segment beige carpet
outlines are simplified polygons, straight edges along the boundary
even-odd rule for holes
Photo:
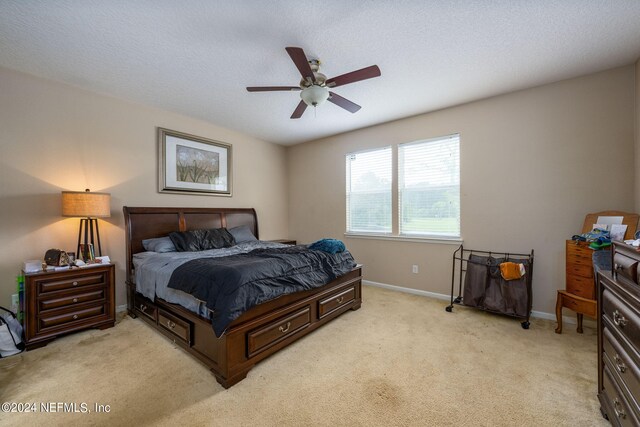
[[[579,426],[609,425],[601,417],[597,400],[596,335],[591,327],[579,336],[569,324],[562,335],[554,334],[555,323],[534,318],[530,330],[523,330],[517,320],[456,306],[453,313],[444,312],[446,302],[364,286],[362,309],[347,314],[256,366],[242,382],[224,391],[205,367],[140,321],[125,317],[112,329],[87,331],[61,338],[42,348],[0,361],[0,402],[47,402],[86,403],[92,411],[96,403],[110,406],[110,413],[0,413],[0,425],[105,425],[324,426],[424,425],[435,426]]]

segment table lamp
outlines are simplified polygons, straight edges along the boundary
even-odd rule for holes
[[[80,250],[81,244],[85,245],[92,243],[96,256],[102,256],[97,218],[100,217],[110,217],[110,193],[103,193],[91,192],[87,188],[84,192],[66,191],[62,191],[62,215],[66,217],[81,217],[78,236],[77,257],[82,257]],[[94,244],[97,240],[97,246]]]

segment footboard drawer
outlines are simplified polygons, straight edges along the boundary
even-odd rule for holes
[[[134,309],[137,314],[143,315],[151,319],[155,322],[157,321],[157,307],[147,299],[140,296],[136,294],[134,300]]]
[[[308,306],[287,316],[279,319],[259,329],[248,333],[247,337],[248,343],[248,358],[274,345],[304,328],[310,325],[311,318],[310,313],[310,309]]]
[[[318,313],[320,319],[343,306],[354,300],[355,296],[355,287],[349,287],[349,288],[331,296],[323,299],[318,302]]]
[[[178,339],[189,345],[191,344],[191,324],[185,320],[168,313],[161,309],[158,309],[158,325],[170,333]]]

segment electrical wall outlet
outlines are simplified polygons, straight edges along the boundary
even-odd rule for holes
[[[418,265],[413,265],[412,268],[412,273],[417,274],[418,274],[419,270]]]
[[[11,305],[10,307],[12,312],[16,313],[18,312],[19,304],[19,298],[18,294],[12,294],[11,297]]]

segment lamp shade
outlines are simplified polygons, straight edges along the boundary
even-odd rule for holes
[[[110,193],[104,193],[91,192],[88,190],[83,192],[67,191],[62,191],[62,215],[66,217],[110,217]]]

